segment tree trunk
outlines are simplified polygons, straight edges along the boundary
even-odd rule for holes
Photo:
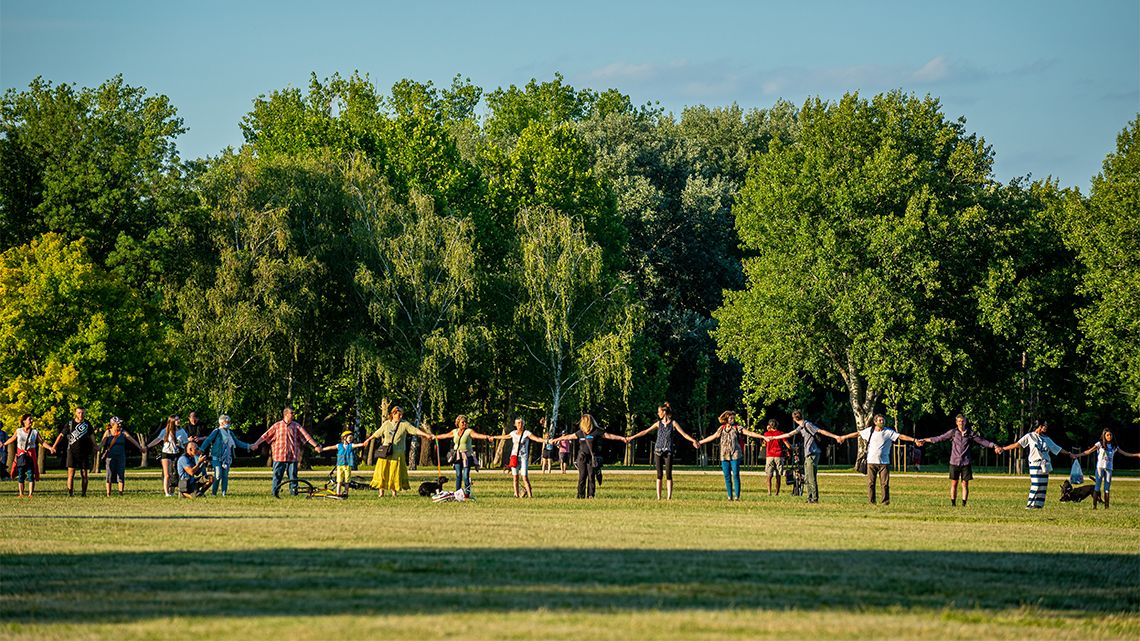
[[[849,400],[855,420],[855,424],[857,431],[872,426],[875,406],[880,396],[880,392],[869,387],[858,372],[854,361],[849,357],[846,371],[843,377],[848,388]]]
[[[633,464],[634,455],[633,457],[634,448],[628,443],[624,445],[623,465],[630,466]],[[625,433],[627,436],[633,434],[634,420],[633,414],[627,411],[625,416],[626,420],[626,428]]]

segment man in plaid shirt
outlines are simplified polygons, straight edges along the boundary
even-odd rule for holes
[[[289,475],[291,495],[297,495],[297,481],[298,463],[301,451],[301,436],[319,453],[318,445],[299,423],[293,421],[293,408],[286,406],[283,411],[283,419],[274,424],[256,441],[250,447],[251,451],[264,442],[271,445],[273,465],[273,493],[276,497],[285,472]]]

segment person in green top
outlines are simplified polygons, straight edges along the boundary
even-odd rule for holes
[[[455,471],[455,487],[456,491],[463,489],[469,498],[471,494],[470,470],[476,465],[476,459],[473,440],[491,440],[490,436],[476,431],[468,426],[468,418],[464,415],[458,415],[455,421],[456,428],[446,433],[433,436],[436,441],[450,438],[454,439],[454,445],[449,456],[453,463]]]
[[[403,419],[404,413],[400,406],[395,406],[390,410],[388,418],[366,441],[376,439],[381,443],[378,449],[379,456],[376,462],[371,486],[377,489],[379,497],[385,497],[385,490],[390,490],[394,497],[400,490],[410,490],[405,453],[406,449],[406,438],[409,433],[431,439],[431,434],[416,427]]]

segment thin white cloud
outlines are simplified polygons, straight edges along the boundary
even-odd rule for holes
[[[587,85],[602,83],[633,89],[641,89],[659,95],[669,94],[706,101],[747,94],[769,98],[809,94],[853,91],[872,92],[901,87],[905,89],[943,88],[949,85],[972,84],[994,79],[1039,74],[1053,66],[1054,60],[1039,60],[1014,69],[990,71],[968,62],[937,54],[918,66],[867,64],[842,65],[819,67],[762,67],[725,60],[694,62],[683,60],[660,63],[618,61],[588,71],[581,76]]]

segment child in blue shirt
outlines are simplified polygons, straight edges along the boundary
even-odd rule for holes
[[[336,463],[336,493],[346,495],[352,471],[355,465],[354,449],[362,447],[367,441],[357,444],[353,444],[353,435],[351,431],[343,431],[342,440],[338,445],[331,445],[321,448],[320,451],[329,451],[336,449],[337,454]]]

